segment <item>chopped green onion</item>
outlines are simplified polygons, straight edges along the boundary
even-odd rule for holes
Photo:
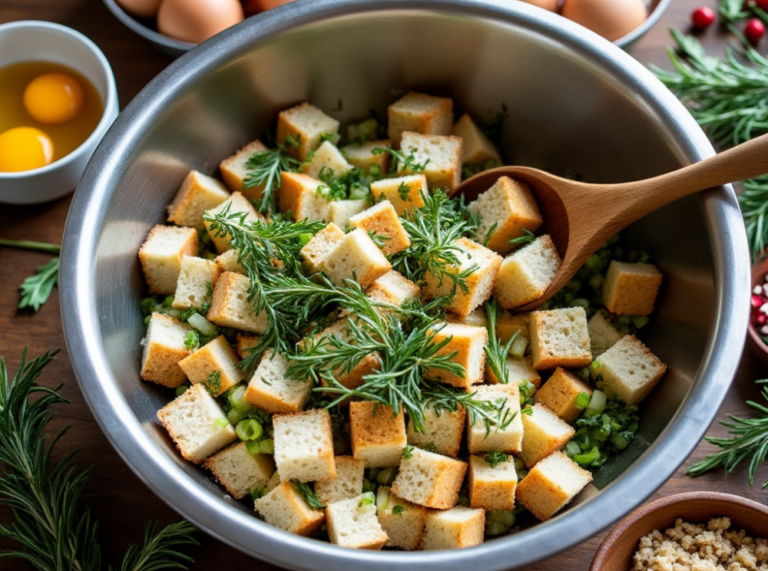
[[[185,384],[183,384],[176,389],[176,397],[179,397],[185,393],[190,387],[189,385]]]
[[[274,454],[274,443],[272,439],[264,439],[259,442],[260,453],[265,454]]]
[[[363,483],[363,492],[372,492],[376,490],[376,485],[372,484],[370,480],[366,478],[364,478]]]
[[[243,401],[243,397],[246,391],[246,387],[242,385],[238,385],[229,391],[228,398],[230,405],[234,408],[245,412],[251,409],[253,407],[251,405]]]
[[[518,458],[515,458],[514,461],[515,469],[517,470],[521,470],[525,468],[525,465],[522,459]]]
[[[255,440],[259,440],[263,434],[263,428],[259,422],[254,419],[247,419],[239,422],[236,427],[236,433],[239,439],[244,441]]]
[[[464,495],[460,495],[457,500],[457,504],[465,507],[469,507],[469,500],[468,496]]]
[[[235,408],[231,408],[227,415],[228,420],[234,425],[238,424],[244,418],[247,413],[247,411]]]
[[[260,442],[253,440],[249,440],[245,442],[246,448],[249,454],[254,455],[262,453],[260,447]]]
[[[582,298],[576,298],[571,302],[575,306],[584,308],[585,310],[589,310],[590,306],[590,302],[586,299]]]
[[[376,494],[376,501],[377,511],[379,515],[382,515],[388,506],[390,494],[390,488],[385,486],[380,486]],[[367,492],[372,496],[374,494],[371,492]]]
[[[585,414],[588,416],[594,416],[600,414],[602,414],[605,409],[607,401],[607,396],[605,392],[596,389],[593,393],[587,406]]]
[[[591,395],[584,392],[580,392],[576,399],[575,403],[575,407],[582,410],[586,408],[589,404],[591,399]]]
[[[172,307],[173,302],[175,297],[171,296],[167,296],[162,302],[162,306],[167,307]]]
[[[381,173],[381,166],[377,164],[372,164],[369,170],[369,174],[375,177],[378,177]]]
[[[600,456],[600,452],[598,447],[593,447],[591,451],[585,454],[575,455],[573,458],[574,461],[581,465],[588,465],[599,460]]]
[[[199,332],[195,330],[190,330],[187,334],[184,341],[185,348],[189,350],[195,350],[199,346],[200,340]]]
[[[358,507],[362,507],[371,506],[376,502],[376,496],[371,492],[367,492],[363,494],[359,503]]]
[[[215,335],[218,331],[215,326],[211,323],[204,317],[197,312],[188,318],[188,324],[197,330],[204,335],[209,336],[209,337]]]
[[[388,467],[380,470],[376,476],[376,480],[378,484],[383,485],[391,485],[394,481],[396,474],[396,469],[393,467]]]
[[[521,335],[517,335],[515,339],[512,344],[510,351],[510,355],[518,359],[522,358],[524,354],[528,344],[528,339]]]
[[[300,234],[300,240],[303,246],[309,243],[313,237],[313,235],[309,233],[304,233]]]
[[[221,417],[223,418],[220,418],[216,419],[215,424],[217,428],[222,429],[228,426],[229,425],[229,421],[225,418]]]

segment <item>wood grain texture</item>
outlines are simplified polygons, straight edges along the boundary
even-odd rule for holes
[[[47,371],[43,383],[51,386],[64,383],[63,393],[73,404],[57,406],[52,428],[72,427],[60,445],[58,457],[74,449],[81,449],[75,461],[81,466],[95,465],[83,498],[101,524],[101,538],[108,560],[119,562],[127,545],[140,539],[146,521],[151,518],[167,524],[180,518],[145,486],[123,462],[105,438],[85,403],[75,380],[66,352],[62,351]],[[0,0],[0,23],[23,19],[39,19],[59,22],[77,29],[92,38],[111,61],[116,75],[120,100],[124,104],[131,100],[150,79],[171,62],[168,58],[157,53],[113,18],[99,0]],[[0,354],[5,356],[11,371],[15,370],[22,348],[29,343],[31,354],[36,355],[48,348],[64,347],[57,292],[38,314],[17,311],[18,284],[51,256],[0,248]],[[60,242],[70,198],[65,198],[42,206],[22,207],[0,205],[0,237]],[[682,474],[687,465],[704,457],[713,447],[703,443],[671,480],[652,497],[657,498],[684,491],[707,490],[727,492],[768,503],[768,490],[749,489],[745,467],[728,476],[716,472],[693,481]],[[716,5],[715,0],[675,0],[659,24],[632,48],[632,54],[642,62],[670,67],[664,49],[669,42],[666,30],[671,25],[687,30],[689,14],[698,4]],[[732,389],[718,412],[721,419],[726,414],[749,414],[744,399],[759,397],[753,380],[768,376],[768,368],[750,355],[745,355]],[[197,562],[193,569],[227,569],[255,565],[251,558],[201,533],[202,547],[191,551]],[[563,553],[526,568],[530,571],[574,571],[587,569],[605,532]],[[703,38],[710,53],[720,53],[728,38],[720,32],[711,29]],[[25,570],[30,567],[17,562],[3,561],[2,569]],[[277,568],[263,562],[258,568],[267,571]],[[725,435],[721,427],[713,427],[711,433]],[[768,468],[760,472],[764,480],[768,476]],[[0,513],[0,519],[7,521],[8,513]],[[0,541],[0,551],[9,545]],[[670,458],[669,462],[679,462],[680,458]]]

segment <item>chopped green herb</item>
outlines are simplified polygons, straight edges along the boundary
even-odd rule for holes
[[[52,292],[53,288],[58,282],[60,262],[60,258],[56,257],[51,260],[47,263],[37,268],[37,274],[27,277],[22,283],[20,287],[21,293],[21,298],[17,308],[22,309],[31,307],[36,313],[40,308],[49,298]]]
[[[188,332],[185,338],[184,343],[186,349],[191,350],[195,350],[199,346],[200,342],[200,336],[198,331],[193,329]]]
[[[251,490],[250,495],[251,499],[254,501],[261,498],[265,495],[266,495],[265,487],[263,486],[257,486]]]
[[[274,199],[275,191],[279,190],[281,171],[295,171],[301,163],[289,154],[288,149],[299,145],[299,140],[289,135],[284,143],[279,145],[275,148],[256,152],[247,160],[246,167],[248,174],[243,183],[243,189],[262,187],[261,194],[261,201],[258,206],[258,210],[263,213],[269,210],[276,211]]]
[[[205,382],[205,385],[208,391],[213,395],[217,395],[221,388],[221,371],[216,370],[209,374],[209,375]]]
[[[412,457],[413,453],[414,447],[410,445],[406,445],[403,450],[402,455],[403,459],[409,459]]]
[[[308,506],[312,509],[316,509],[318,510],[326,508],[320,501],[312,488],[309,484],[300,482],[296,480],[291,480],[292,483],[295,489],[302,497]]]
[[[395,515],[400,515],[404,512],[404,508],[403,506],[398,504],[399,505],[395,505],[392,509],[392,514]]]
[[[498,451],[494,451],[485,454],[484,458],[485,462],[489,464],[494,469],[498,464],[508,462],[509,457],[506,453]]]
[[[575,400],[575,404],[576,408],[581,409],[586,409],[589,404],[591,398],[590,394],[584,392],[580,392]]]
[[[411,201],[410,197],[410,193],[411,187],[403,182],[401,182],[397,190],[399,196],[402,201],[407,202]]]
[[[431,159],[427,159],[422,163],[418,163],[413,152],[406,154],[402,151],[396,150],[390,147],[377,147],[371,150],[371,153],[375,155],[385,154],[389,154],[391,158],[389,170],[390,174],[401,172],[407,172],[415,174],[423,172]]]
[[[513,239],[509,240],[509,243],[516,246],[532,243],[536,238],[534,233],[527,229],[523,229],[524,235]]]
[[[363,507],[375,504],[375,495],[371,492],[365,492],[362,496],[360,501],[358,507]]]

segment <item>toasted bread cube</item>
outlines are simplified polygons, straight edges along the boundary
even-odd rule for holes
[[[469,465],[468,484],[470,507],[493,511],[509,511],[515,508],[515,492],[517,484],[517,475],[514,459],[510,455],[506,461],[500,462],[493,467],[486,461],[484,456],[471,455],[469,459]]]
[[[462,162],[467,165],[482,166],[491,161],[500,161],[500,156],[494,145],[486,135],[480,130],[476,124],[468,114],[464,114],[455,124],[453,128],[453,135],[457,136],[462,138],[463,144]]]
[[[573,422],[583,411],[575,405],[579,394],[584,393],[591,396],[594,390],[576,375],[562,368],[558,367],[549,379],[536,393],[535,398],[536,402],[545,406],[566,422]]]
[[[609,388],[620,399],[630,405],[636,405],[644,399],[663,376],[667,368],[645,345],[632,335],[627,335],[600,356],[597,361],[600,365],[599,371],[605,387]]]
[[[484,538],[485,522],[485,511],[481,509],[474,509],[461,506],[457,506],[445,511],[430,511],[427,515],[421,550],[451,549],[469,547],[481,544]]]
[[[220,335],[181,361],[179,365],[189,379],[192,384],[203,383],[214,397],[220,395],[242,380],[243,374],[236,366],[238,360],[236,355],[224,336]]]
[[[425,204],[423,197],[428,195],[427,178],[422,174],[416,174],[393,178],[386,178],[371,183],[371,191],[375,201],[381,200],[382,198],[390,201],[399,215],[404,216],[408,211],[423,207]]]
[[[342,148],[342,152],[350,164],[362,170],[367,175],[379,176],[387,173],[389,165],[389,153],[383,153],[373,154],[373,149],[390,147],[392,143],[388,140],[378,140],[376,141],[370,141],[360,144],[351,144]]]
[[[461,445],[466,418],[466,409],[459,404],[456,411],[443,410],[438,415],[430,404],[425,411],[422,423],[423,432],[417,431],[413,418],[409,419],[407,434],[408,444],[430,451],[436,452],[442,455],[453,457],[457,456]]]
[[[531,408],[531,413],[522,415],[524,430],[522,449],[520,456],[529,468],[556,451],[560,450],[575,434],[574,428],[558,417],[558,415],[541,404],[534,404]]]
[[[245,497],[256,487],[266,485],[274,472],[274,462],[270,454],[252,454],[247,451],[246,442],[240,442],[221,451],[212,456],[204,463],[204,467],[212,472],[217,481],[224,486],[228,493],[236,499],[241,499]]]
[[[245,213],[245,223],[249,222],[263,220],[263,218],[255,209],[249,199],[245,198],[240,192],[235,192],[225,202],[214,208],[206,211],[206,214],[213,216],[227,210],[228,215],[239,213]],[[204,223],[216,249],[219,254],[226,252],[232,248],[230,243],[231,237],[227,234],[222,232],[218,229],[212,230],[212,222],[205,220]]]
[[[511,309],[539,299],[549,287],[558,273],[562,262],[549,236],[542,236],[530,244],[511,254],[503,260],[496,278],[493,294],[503,308]]]
[[[203,213],[223,203],[229,198],[230,194],[220,181],[192,169],[184,180],[174,199],[168,207],[168,221],[181,226],[203,228]]]
[[[422,134],[447,135],[451,134],[453,123],[453,101],[449,98],[441,98],[425,94],[410,92],[388,107],[388,136],[394,145],[398,145],[404,132],[409,131]]]
[[[345,547],[359,549],[380,550],[389,538],[382,528],[377,517],[377,513],[375,504],[360,505],[366,496],[360,495],[356,497],[335,502],[326,506],[328,533],[331,543]]]
[[[608,319],[605,310],[600,310],[589,319],[588,324],[588,331],[590,339],[591,352],[594,358],[599,356],[622,338],[622,334],[616,329]]]
[[[447,266],[446,271],[455,275],[475,267],[474,271],[465,279],[467,289],[466,294],[460,287],[456,287],[451,300],[448,309],[462,317],[467,315],[487,301],[491,295],[494,284],[502,259],[498,254],[467,238],[459,238],[453,244],[459,248],[459,252],[454,252],[460,262],[458,266]],[[429,299],[445,295],[449,295],[454,287],[454,280],[446,276],[437,276],[427,271],[425,278],[426,283],[423,289],[425,297]]]
[[[362,212],[368,208],[369,204],[368,200],[364,199],[353,199],[351,200],[340,200],[331,202],[329,210],[329,217],[330,221],[342,229],[346,229],[349,223],[351,217]]]
[[[338,133],[339,122],[326,114],[318,108],[304,101],[299,105],[281,112],[278,117],[277,134],[277,142],[281,144],[285,143],[289,136],[298,142],[298,145],[286,145],[287,150],[301,161],[305,160],[311,152],[317,149],[321,144],[323,135],[334,135]]]
[[[308,537],[318,531],[326,520],[325,510],[319,509],[313,509],[308,506],[293,482],[283,480],[279,485],[267,494],[254,502],[255,511],[259,513],[267,523],[288,532]]]
[[[312,272],[319,272],[321,267],[322,262],[335,247],[343,240],[345,235],[344,231],[332,222],[313,236],[310,240],[300,251],[302,258]]]
[[[220,274],[219,266],[213,261],[191,256],[184,256],[182,262],[172,307],[178,309],[186,310],[192,307],[202,309],[204,303],[210,300],[213,288]]]
[[[491,426],[489,431],[484,420],[479,420],[473,425],[467,422],[467,442],[470,453],[475,454],[497,451],[508,453],[516,453],[522,451],[523,427],[518,384],[513,383],[506,385],[485,385],[477,388],[475,398],[479,400],[503,402],[504,415],[512,418],[507,427]]]
[[[418,298],[421,289],[414,283],[395,270],[391,270],[378,278],[370,285],[366,291],[366,296],[370,299],[374,301],[391,304],[396,306],[401,307],[407,302],[413,301]]]
[[[314,490],[320,502],[325,505],[344,500],[360,496],[363,492],[364,471],[365,467],[364,462],[349,456],[338,456],[335,458],[336,474],[336,478],[316,482],[314,486]]]
[[[237,438],[233,426],[229,423],[223,410],[202,384],[196,384],[158,411],[158,418],[167,431],[185,459],[196,464],[200,464],[213,454]]]
[[[439,509],[448,509],[456,505],[459,493],[467,468],[467,464],[461,461],[417,448],[413,448],[409,457],[402,459],[399,470],[392,487],[392,494],[414,503],[427,507]]]
[[[405,155],[414,154],[415,164],[424,165],[423,173],[430,189],[443,188],[450,191],[457,187],[461,180],[462,170],[461,164],[462,150],[462,141],[460,137],[450,136],[426,135],[410,132],[404,132],[401,141],[401,148]],[[401,171],[400,174],[414,174],[410,167]]]
[[[662,275],[656,267],[650,264],[618,262],[614,260],[610,264],[603,287],[603,300],[606,307],[610,312],[619,315],[646,316],[652,314],[662,279]]]
[[[226,272],[232,272],[244,275],[247,275],[245,268],[240,264],[238,250],[231,249],[219,255],[214,259],[221,273]]]
[[[353,228],[359,228],[380,237],[383,242],[381,250],[386,257],[407,249],[411,244],[410,238],[403,226],[393,206],[389,201],[385,200],[350,218],[349,225]]]
[[[280,211],[285,214],[292,213],[295,221],[306,220],[310,221],[321,220],[326,222],[330,220],[330,208],[331,202],[326,196],[322,195],[319,189],[324,183],[305,174],[290,172],[282,172],[278,201]]]
[[[524,382],[529,382],[538,388],[541,384],[541,375],[533,368],[530,357],[526,357],[519,359],[512,357],[508,357],[505,362],[505,367],[507,371],[507,379],[509,383],[513,383],[520,384]],[[491,368],[486,365],[485,372],[485,379],[490,384],[497,384],[499,381]]]
[[[255,335],[249,335],[241,333],[237,333],[237,352],[241,359],[247,358],[251,354],[251,349],[255,347],[259,341],[259,337]]]
[[[171,388],[176,388],[186,381],[186,376],[178,363],[193,352],[185,346],[185,340],[192,328],[187,324],[160,313],[153,313],[150,320],[146,337],[142,342],[143,346],[142,368],[140,375],[143,380],[153,382]]]
[[[483,307],[474,310],[469,314],[465,316],[461,316],[453,314],[449,314],[446,316],[446,320],[451,323],[487,328],[487,315]]]
[[[428,333],[433,336],[431,342],[437,345],[449,339],[446,345],[439,350],[437,354],[442,355],[448,355],[456,353],[450,360],[462,366],[464,370],[463,375],[458,375],[452,372],[436,368],[426,368],[423,377],[468,390],[473,384],[482,383],[485,364],[485,355],[484,348],[488,341],[488,332],[486,328],[452,323],[442,323],[437,325]]]
[[[252,305],[248,300],[248,291],[250,287],[250,280],[245,276],[231,272],[225,272],[219,278],[215,284],[209,310],[206,316],[208,320],[221,327],[229,327],[249,332],[262,334],[267,331],[268,321],[267,314],[263,311],[256,314]]]
[[[392,408],[369,401],[352,401],[350,405],[350,430],[352,449],[354,458],[364,461],[366,468],[398,466],[401,462],[402,454],[407,442],[404,414],[402,408],[398,414],[394,416]]]
[[[592,358],[585,310],[581,307],[567,308],[532,312],[530,321],[531,347],[534,368],[538,370],[551,369],[559,366],[573,368],[583,367],[591,363]]]
[[[320,178],[321,171],[325,173],[330,172],[337,176],[341,176],[349,171],[354,167],[347,161],[339,149],[332,143],[326,140],[315,150],[310,161],[302,166],[302,171],[307,174],[315,178]]]
[[[540,521],[547,521],[568,503],[592,481],[592,474],[588,471],[583,469],[561,452],[555,452],[535,465],[525,478],[520,482],[517,488],[517,501],[535,515]]]
[[[262,356],[258,366],[249,382],[242,401],[273,414],[286,413],[296,413],[302,410],[311,393],[312,387],[311,381],[288,378],[286,374],[291,364],[286,357],[269,349]]]
[[[497,320],[496,327],[496,333],[500,341],[505,344],[517,333],[520,336],[530,340],[530,332],[529,327],[530,317],[530,313],[510,313],[505,311]]]
[[[224,182],[231,192],[240,192],[247,198],[253,200],[260,200],[263,187],[263,185],[256,186],[249,188],[245,188],[245,182],[248,176],[247,161],[255,154],[269,149],[257,139],[242,148],[231,156],[225,159],[220,163],[219,168]]]
[[[412,551],[418,549],[421,543],[427,514],[427,509],[397,497],[390,493],[385,508],[378,507],[378,518],[383,529],[387,534],[389,538],[385,546],[390,547],[398,547],[405,550]],[[386,491],[390,492],[389,488],[382,486]]]
[[[171,295],[175,293],[182,262],[185,256],[196,256],[198,252],[198,234],[194,228],[190,228],[156,225],[149,233],[139,252],[140,259],[143,271],[150,293]]]
[[[324,259],[321,263],[321,268],[335,285],[342,286],[347,279],[355,281],[365,289],[377,279],[391,270],[391,265],[371,238],[364,230],[356,229],[347,234]]]
[[[334,459],[332,432],[330,415],[326,409],[314,409],[294,414],[280,414],[273,416],[273,424],[274,456],[278,471],[282,480],[296,480],[302,482],[311,482],[336,478],[336,471]]]

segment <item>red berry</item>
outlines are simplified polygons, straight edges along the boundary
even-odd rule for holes
[[[747,22],[744,32],[746,37],[752,44],[758,43],[765,33],[765,26],[759,19],[753,18]]]
[[[751,298],[751,304],[753,308],[758,308],[762,306],[763,302],[762,298],[758,295],[753,294]]]
[[[768,321],[768,315],[764,314],[765,313],[760,313],[757,317],[756,319],[759,325],[765,325]]]
[[[692,14],[692,26],[698,30],[704,30],[713,24],[715,20],[715,13],[710,7],[699,7],[694,10]]]

